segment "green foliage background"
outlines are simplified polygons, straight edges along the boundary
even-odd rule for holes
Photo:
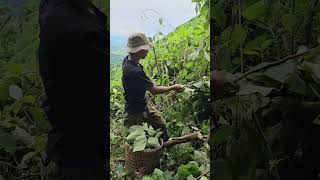
[[[290,0],[286,1],[278,0],[240,0],[236,1],[226,0],[212,0],[211,5],[211,20],[213,24],[212,51],[212,64],[215,69],[224,70],[227,77],[234,80],[238,78],[247,72],[257,70],[237,82],[238,89],[234,90],[231,95],[217,100],[212,104],[213,112],[212,120],[211,157],[212,176],[217,179],[229,180],[280,179],[316,179],[319,172],[319,157],[318,153],[320,148],[317,142],[320,136],[319,126],[320,104],[320,79],[319,39],[319,2],[314,0]],[[282,63],[278,62],[282,58]]]
[[[45,95],[41,81],[38,72],[38,54],[39,39],[38,10],[39,0],[34,0],[21,3],[19,7],[12,6],[10,2],[1,2],[0,5],[0,143],[0,179],[12,180],[32,178],[33,179],[40,179],[41,164],[43,163],[45,155],[44,151],[46,144],[47,133],[51,127],[43,110],[42,105]],[[109,2],[105,0],[96,0],[95,3],[107,14]]]
[[[205,138],[208,136],[209,130],[209,96],[210,52],[210,36],[208,16],[209,1],[203,0],[192,1],[198,4],[197,8],[199,15],[177,28],[167,36],[163,36],[161,32],[157,33],[152,37],[155,42],[155,52],[151,49],[148,55],[142,62],[147,75],[158,85],[172,85],[176,83],[184,84],[188,87],[186,91],[180,94],[171,93],[163,95],[153,96],[148,94],[149,101],[160,111],[166,121],[170,137],[178,137],[200,129]],[[195,142],[178,145],[166,151],[161,159],[161,165],[152,176],[144,177],[144,179],[194,179],[198,177],[202,174],[206,174],[201,179],[209,179],[209,145],[206,143]],[[124,102],[121,78],[121,65],[111,67],[111,127],[111,179],[120,179],[125,177],[126,173],[124,169],[124,138],[122,134],[122,129],[124,114]],[[160,25],[166,25],[160,19]]]

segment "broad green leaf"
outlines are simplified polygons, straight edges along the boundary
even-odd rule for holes
[[[186,164],[188,165],[183,165],[178,168],[178,173],[177,171],[179,178],[179,180],[185,180],[188,176],[193,175],[191,176],[197,177],[201,175],[201,172],[200,172],[198,167],[194,164]]]
[[[145,176],[141,179],[144,180],[158,180],[156,179],[151,176]]]
[[[203,85],[203,82],[202,81],[198,81],[198,82],[192,84],[194,87],[199,88]]]
[[[284,63],[278,65],[267,69],[264,72],[264,74],[273,79],[278,81],[282,83],[286,81],[290,74],[293,74],[296,69],[297,69],[297,65],[296,61],[292,60],[289,60]]]
[[[128,141],[136,139],[138,136],[145,136],[145,132],[140,130],[137,130],[129,134],[126,138],[127,141],[128,139]]]
[[[190,61],[192,62],[189,62],[184,66],[189,69],[191,68],[194,68],[194,62]]]
[[[15,137],[16,141],[20,141],[24,143],[26,146],[31,147],[33,145],[34,139],[28,132],[23,129],[19,127],[16,127],[14,131],[12,133],[13,136]]]
[[[165,171],[163,175],[164,175],[164,179],[167,180],[172,180],[174,176],[174,173],[171,171],[167,171],[169,170]]]
[[[248,84],[242,84],[240,85],[240,89],[238,93],[236,94],[239,95],[248,95],[256,93],[259,93],[263,95],[264,96],[266,96],[271,93],[271,92],[274,88],[259,86],[253,85],[246,83]]]
[[[304,56],[304,60],[309,63],[311,63],[320,64],[320,47],[317,47],[313,49],[308,53]]]
[[[36,96],[30,95],[26,95],[28,96],[24,96],[22,99],[23,104],[24,103],[33,104],[36,102]]]
[[[193,175],[189,175],[187,178],[187,180],[194,180],[195,179]]]
[[[139,136],[139,138],[138,136],[134,142],[134,145],[133,152],[142,151],[144,151],[145,148],[147,143],[147,138],[144,136]]]
[[[11,97],[16,100],[19,100],[23,97],[23,93],[21,88],[16,85],[11,85],[9,88],[9,93],[10,97]]]
[[[159,177],[163,176],[163,171],[159,170],[161,169],[156,168],[155,170],[154,168],[154,176],[155,174],[158,178]]]
[[[247,34],[246,30],[242,27],[238,25],[237,24],[234,28],[234,29],[231,36],[231,42],[230,47],[233,51],[234,50],[239,47],[239,45],[245,42],[247,35]]]
[[[190,54],[189,54],[188,58],[192,60],[195,60],[199,55],[199,50],[196,50],[196,51]]]
[[[201,151],[195,150],[193,155],[193,159],[198,163],[200,164],[204,164],[208,162],[209,160],[207,156],[207,153],[203,151]]]
[[[159,147],[160,145],[158,138],[154,137],[150,137],[147,142],[149,144],[153,146]]]
[[[150,136],[154,136],[154,135],[156,132],[151,125],[147,130],[147,131]]]
[[[316,63],[306,62],[304,64],[304,69],[309,72],[310,72],[312,76],[316,81],[320,82],[320,64]]]
[[[164,133],[160,131],[161,132],[157,132],[155,136],[157,138],[158,138]]]
[[[209,162],[206,164],[202,164],[199,168],[199,169],[202,173],[206,173],[206,172],[210,171],[210,163],[210,159],[208,159]]]
[[[242,15],[245,19],[252,20],[256,20],[265,15],[268,9],[269,9],[268,6],[264,0],[261,0],[259,1],[245,9],[242,13]]]
[[[287,81],[288,87],[289,85],[289,90],[293,92],[301,95],[305,95],[306,93],[306,84],[304,80],[300,78],[298,74],[296,73],[292,74],[291,74]]]
[[[221,34],[220,36],[221,42],[221,43],[225,43],[229,41],[231,36],[230,37],[231,33],[231,27],[229,27],[225,29],[224,30]]]
[[[140,130],[141,132],[141,128],[142,129],[140,125],[134,125],[129,127],[129,132],[132,133],[137,130]]]
[[[43,108],[34,107],[30,107],[29,109],[28,107],[28,110],[31,115],[33,120],[38,121],[40,121],[45,120],[46,116],[46,114],[44,110],[43,109]]]
[[[148,129],[148,124],[146,123],[144,123],[142,127],[142,129],[147,131]]]
[[[39,152],[45,148],[46,144],[46,139],[45,137],[37,136],[35,138],[34,148],[36,152]]]
[[[244,49],[244,54],[254,54],[259,55],[260,53],[260,51],[264,51],[272,42],[273,41],[268,34],[264,34],[257,37],[253,40],[249,41],[246,45]]]

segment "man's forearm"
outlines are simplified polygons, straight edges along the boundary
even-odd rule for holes
[[[173,90],[173,86],[155,86],[157,85],[153,86],[150,90],[151,93],[155,95],[157,94],[161,94],[166,93],[172,90]]]

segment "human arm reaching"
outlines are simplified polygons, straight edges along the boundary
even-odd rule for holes
[[[184,86],[180,84],[174,84],[176,85],[168,86],[159,86],[155,85],[148,90],[154,95],[160,94],[167,93],[171,91],[174,91],[178,93],[181,92],[183,92],[184,88]]]

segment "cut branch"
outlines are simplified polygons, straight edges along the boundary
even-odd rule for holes
[[[168,148],[178,144],[185,143],[193,141],[197,141],[203,139],[203,137],[201,133],[199,132],[201,131],[198,131],[181,137],[172,138],[171,137],[168,141],[164,142],[163,146],[166,148]]]

